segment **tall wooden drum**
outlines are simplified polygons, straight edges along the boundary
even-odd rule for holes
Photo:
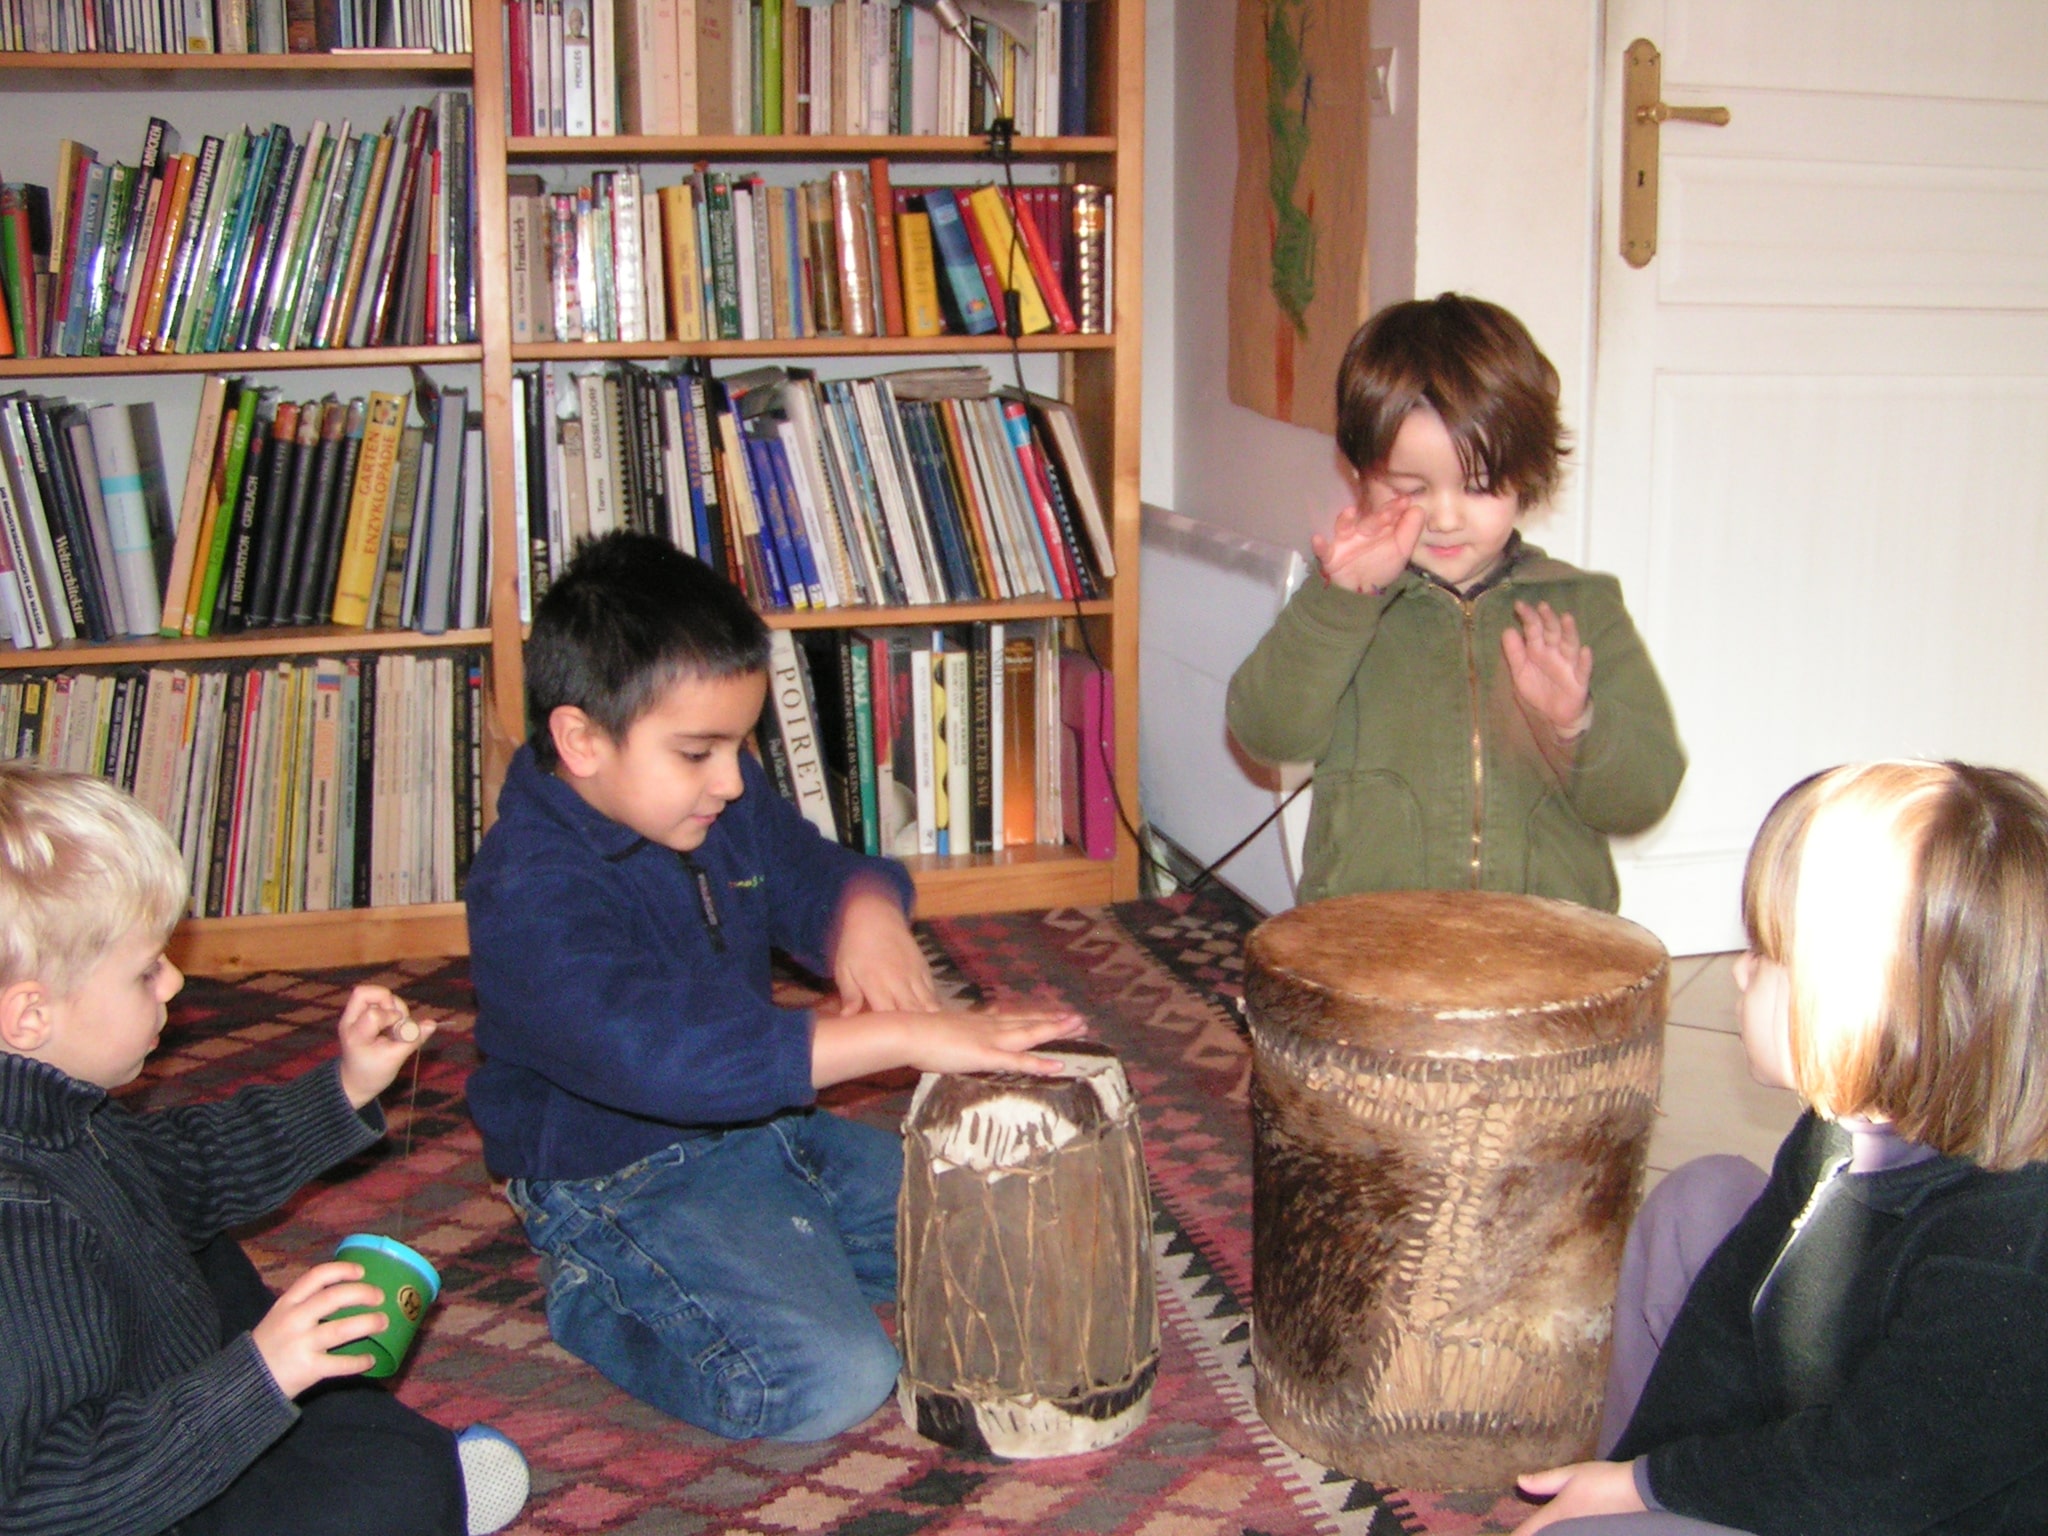
[[[1669,959],[1653,935],[1626,921],[1560,901],[1482,892],[1396,892],[1336,898],[1291,911],[1258,926],[1248,944],[1247,1001],[1254,1048],[1254,1364],[1258,1410],[1281,1437],[1318,1462],[1386,1486],[1444,1489],[1505,1488],[1516,1474],[1589,1457],[1598,1427],[1621,1251],[1642,1178],[1660,1076]]]
[[[1159,1339],[1150,1248],[1151,1215],[1135,1101],[1115,1054],[1089,1042],[1068,1042],[1034,1052],[1063,1059],[1070,1075],[1051,1079],[1015,1073],[923,1076],[905,1121],[905,1170],[898,1217],[900,1409],[920,1435],[960,1449],[1015,1458],[1039,1458],[1099,1449],[1132,1432],[1146,1417],[1158,1361]]]

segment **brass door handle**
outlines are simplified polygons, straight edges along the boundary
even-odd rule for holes
[[[1658,184],[1661,123],[1672,121],[1724,127],[1731,119],[1727,107],[1670,105],[1661,100],[1661,53],[1648,39],[1636,39],[1624,54],[1624,100],[1621,205],[1621,253],[1630,266],[1641,268],[1656,255],[1658,232]]]

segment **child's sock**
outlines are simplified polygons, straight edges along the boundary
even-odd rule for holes
[[[525,1506],[530,1486],[529,1468],[523,1454],[511,1440],[489,1425],[475,1424],[456,1435],[457,1453],[465,1485],[468,1536],[487,1536],[509,1524]]]

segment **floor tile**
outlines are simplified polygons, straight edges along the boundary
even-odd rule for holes
[[[1669,1013],[1671,1022],[1732,1033],[1738,1032],[1737,1004],[1739,995],[1734,983],[1732,972],[1735,954],[1689,957],[1687,963],[1698,961],[1682,988],[1674,983]],[[1674,978],[1677,973],[1678,962],[1674,962]]]
[[[1778,1145],[1799,1114],[1799,1102],[1792,1092],[1759,1086],[1749,1075],[1739,1036],[1717,1029],[1675,1023],[1666,1029],[1663,1086],[1659,1117],[1652,1133],[1649,1162],[1653,1169],[1666,1171],[1691,1158],[1718,1152],[1734,1152],[1768,1167]]]

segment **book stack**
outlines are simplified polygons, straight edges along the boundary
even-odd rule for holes
[[[876,157],[867,168],[840,168],[823,178],[786,185],[703,167],[676,184],[654,188],[635,170],[600,171],[572,190],[550,190],[533,173],[510,177],[508,212],[514,342],[775,339],[826,336],[1008,335],[1010,302],[1017,305],[1016,333],[1105,334],[1113,197],[1094,185],[891,186],[888,160]]]
[[[443,389],[421,400],[421,421],[410,421],[410,395],[375,392],[344,402],[334,395],[295,403],[239,378],[207,379],[155,628],[169,636],[201,637],[283,626],[325,624],[362,628],[407,628],[429,633],[476,626],[485,617],[486,498],[480,414],[468,411],[466,390]]]
[[[707,135],[965,135],[986,132],[997,115],[997,101],[964,45],[922,8],[875,0],[502,0],[508,63],[507,131],[513,136]],[[1032,137],[1087,133],[1089,7],[1081,0],[1060,0],[1029,8],[1004,8],[1018,30],[974,14],[970,22],[974,43],[1003,83],[1003,98],[1018,132]]]
[[[358,48],[411,48],[467,54],[472,48],[469,7],[458,0],[402,0],[394,5],[370,0],[127,0],[0,0],[0,52],[167,54],[323,53]]]
[[[17,393],[0,398],[0,623],[16,648],[46,647],[76,639],[97,640],[154,633],[170,527],[169,501],[153,406],[85,406]]]
[[[899,857],[980,853],[1065,840],[1072,769],[1062,756],[1082,750],[1081,735],[1063,728],[1062,664],[1057,621],[772,633],[769,697],[754,741],[775,787],[825,835],[857,850]],[[1107,761],[1100,734],[1089,735],[1098,761]]]
[[[718,378],[700,363],[666,371],[628,366],[576,371],[550,364],[514,373],[516,526],[528,552],[524,591],[542,591],[579,541],[623,527],[656,533],[723,571],[766,611],[1034,598],[1081,600],[1101,596],[1116,567],[1102,504],[1070,405],[993,390],[978,368],[942,368],[831,382],[779,365]]]
[[[321,120],[298,136],[282,124],[205,137],[194,152],[180,153],[178,133],[161,118],[150,118],[137,164],[104,164],[91,147],[64,140],[54,189],[10,183],[0,195],[0,274],[14,356],[94,356],[464,343],[476,339],[472,258],[475,214],[470,95],[452,90],[387,122],[381,131],[356,134],[346,119],[333,131]]]
[[[248,915],[456,900],[481,831],[481,656],[469,653],[416,656],[395,654],[252,662],[194,669],[166,666],[93,673],[10,674],[0,682],[0,748],[16,759],[105,777],[136,796],[180,844],[191,881],[190,916]]]

